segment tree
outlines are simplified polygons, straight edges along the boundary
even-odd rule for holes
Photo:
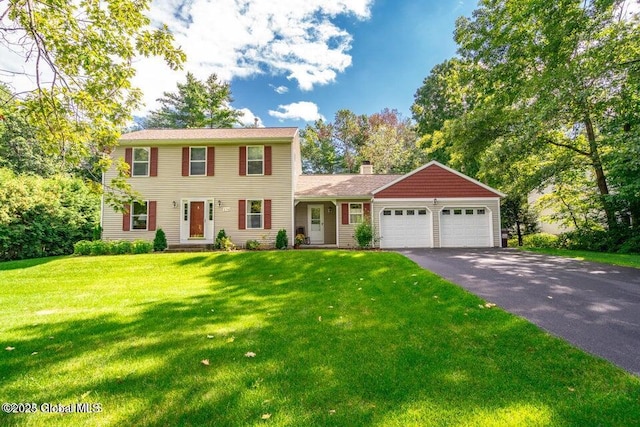
[[[445,153],[451,160],[465,165],[464,171],[503,189],[517,188],[521,194],[549,183],[568,167],[582,166],[582,175],[591,179],[598,195],[596,202],[604,214],[609,228],[616,227],[620,212],[611,193],[621,194],[622,188],[611,191],[607,174],[612,163],[607,153],[620,152],[622,142],[633,139],[632,135],[619,136],[626,123],[637,123],[637,85],[629,66],[621,66],[640,55],[640,33],[637,16],[621,18],[625,1],[595,1],[563,0],[550,3],[543,0],[482,0],[471,18],[460,18],[457,23],[455,36],[460,48],[460,64],[467,64],[475,77],[472,85],[461,86],[472,91],[470,104],[459,98],[445,102],[433,101],[442,124],[436,131],[423,124],[423,141]],[[467,81],[454,73],[438,70],[424,82],[430,84],[417,92],[414,117],[429,106],[420,94],[441,94],[444,88],[456,88]],[[436,85],[437,78],[442,76],[446,84]],[[637,135],[637,126],[631,126],[631,134]],[[628,176],[631,168],[617,175]],[[453,110],[450,105],[465,107]]]
[[[141,91],[131,85],[131,79],[135,74],[134,61],[141,56],[161,56],[171,69],[179,69],[185,58],[184,52],[173,46],[173,37],[166,26],[154,29],[150,27],[151,21],[145,14],[150,6],[151,0],[58,1],[53,0],[10,0],[0,4],[0,47],[3,57],[20,62],[20,68],[2,70],[4,74],[24,75],[36,81],[31,88],[11,87],[11,97],[19,101],[20,112],[35,132],[34,137],[47,155],[59,156],[63,165],[78,165],[89,155],[102,156],[98,167],[103,170],[109,167],[110,162],[108,154],[117,143],[120,131],[130,119],[131,112],[142,105]],[[114,186],[126,192],[127,185],[122,180]]]
[[[190,71],[186,76],[186,82],[177,84],[178,92],[164,92],[163,97],[158,99],[161,104],[161,108],[151,112],[144,127],[153,128],[229,128],[239,123],[238,119],[243,113],[230,107],[232,101],[230,85],[219,81],[216,74],[210,75],[205,82],[198,80]]]
[[[405,173],[416,167],[424,158],[416,143],[412,124],[409,119],[403,119],[397,110],[386,109],[370,116],[356,114],[348,110],[338,110],[333,123],[320,120],[306,127],[301,133],[301,150],[303,161],[303,171],[307,173],[358,173],[362,160],[370,160],[376,173]]]
[[[18,174],[33,174],[45,177],[50,176],[60,171],[60,162],[58,157],[47,155],[35,137],[36,133],[35,129],[31,126],[20,112],[18,102],[12,96],[9,90],[5,85],[0,83],[0,168],[5,167]]]

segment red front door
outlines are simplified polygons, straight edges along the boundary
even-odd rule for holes
[[[193,238],[204,237],[204,202],[191,202],[190,207],[190,237]]]

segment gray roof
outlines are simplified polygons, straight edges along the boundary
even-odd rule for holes
[[[298,127],[275,127],[273,128],[227,128],[213,129],[209,128],[187,129],[149,129],[123,134],[120,141],[138,141],[161,140],[210,140],[257,139],[293,139],[298,131]]]
[[[373,191],[401,177],[403,175],[391,175],[360,174],[356,175],[303,175],[299,176],[296,188],[295,196],[300,198],[309,197],[346,197],[355,196],[370,197]]]

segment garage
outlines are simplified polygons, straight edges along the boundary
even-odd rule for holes
[[[432,247],[431,224],[431,212],[425,208],[388,208],[381,211],[380,215],[381,235],[380,246],[383,248],[417,248]]]
[[[480,207],[446,207],[441,210],[440,215],[441,243],[441,247],[491,247],[492,243],[490,225],[491,214],[486,208]]]

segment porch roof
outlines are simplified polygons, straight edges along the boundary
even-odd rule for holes
[[[402,175],[392,175],[357,174],[353,175],[302,175],[298,177],[295,195],[296,198],[302,198],[359,197],[371,197],[373,191],[398,179]]]

